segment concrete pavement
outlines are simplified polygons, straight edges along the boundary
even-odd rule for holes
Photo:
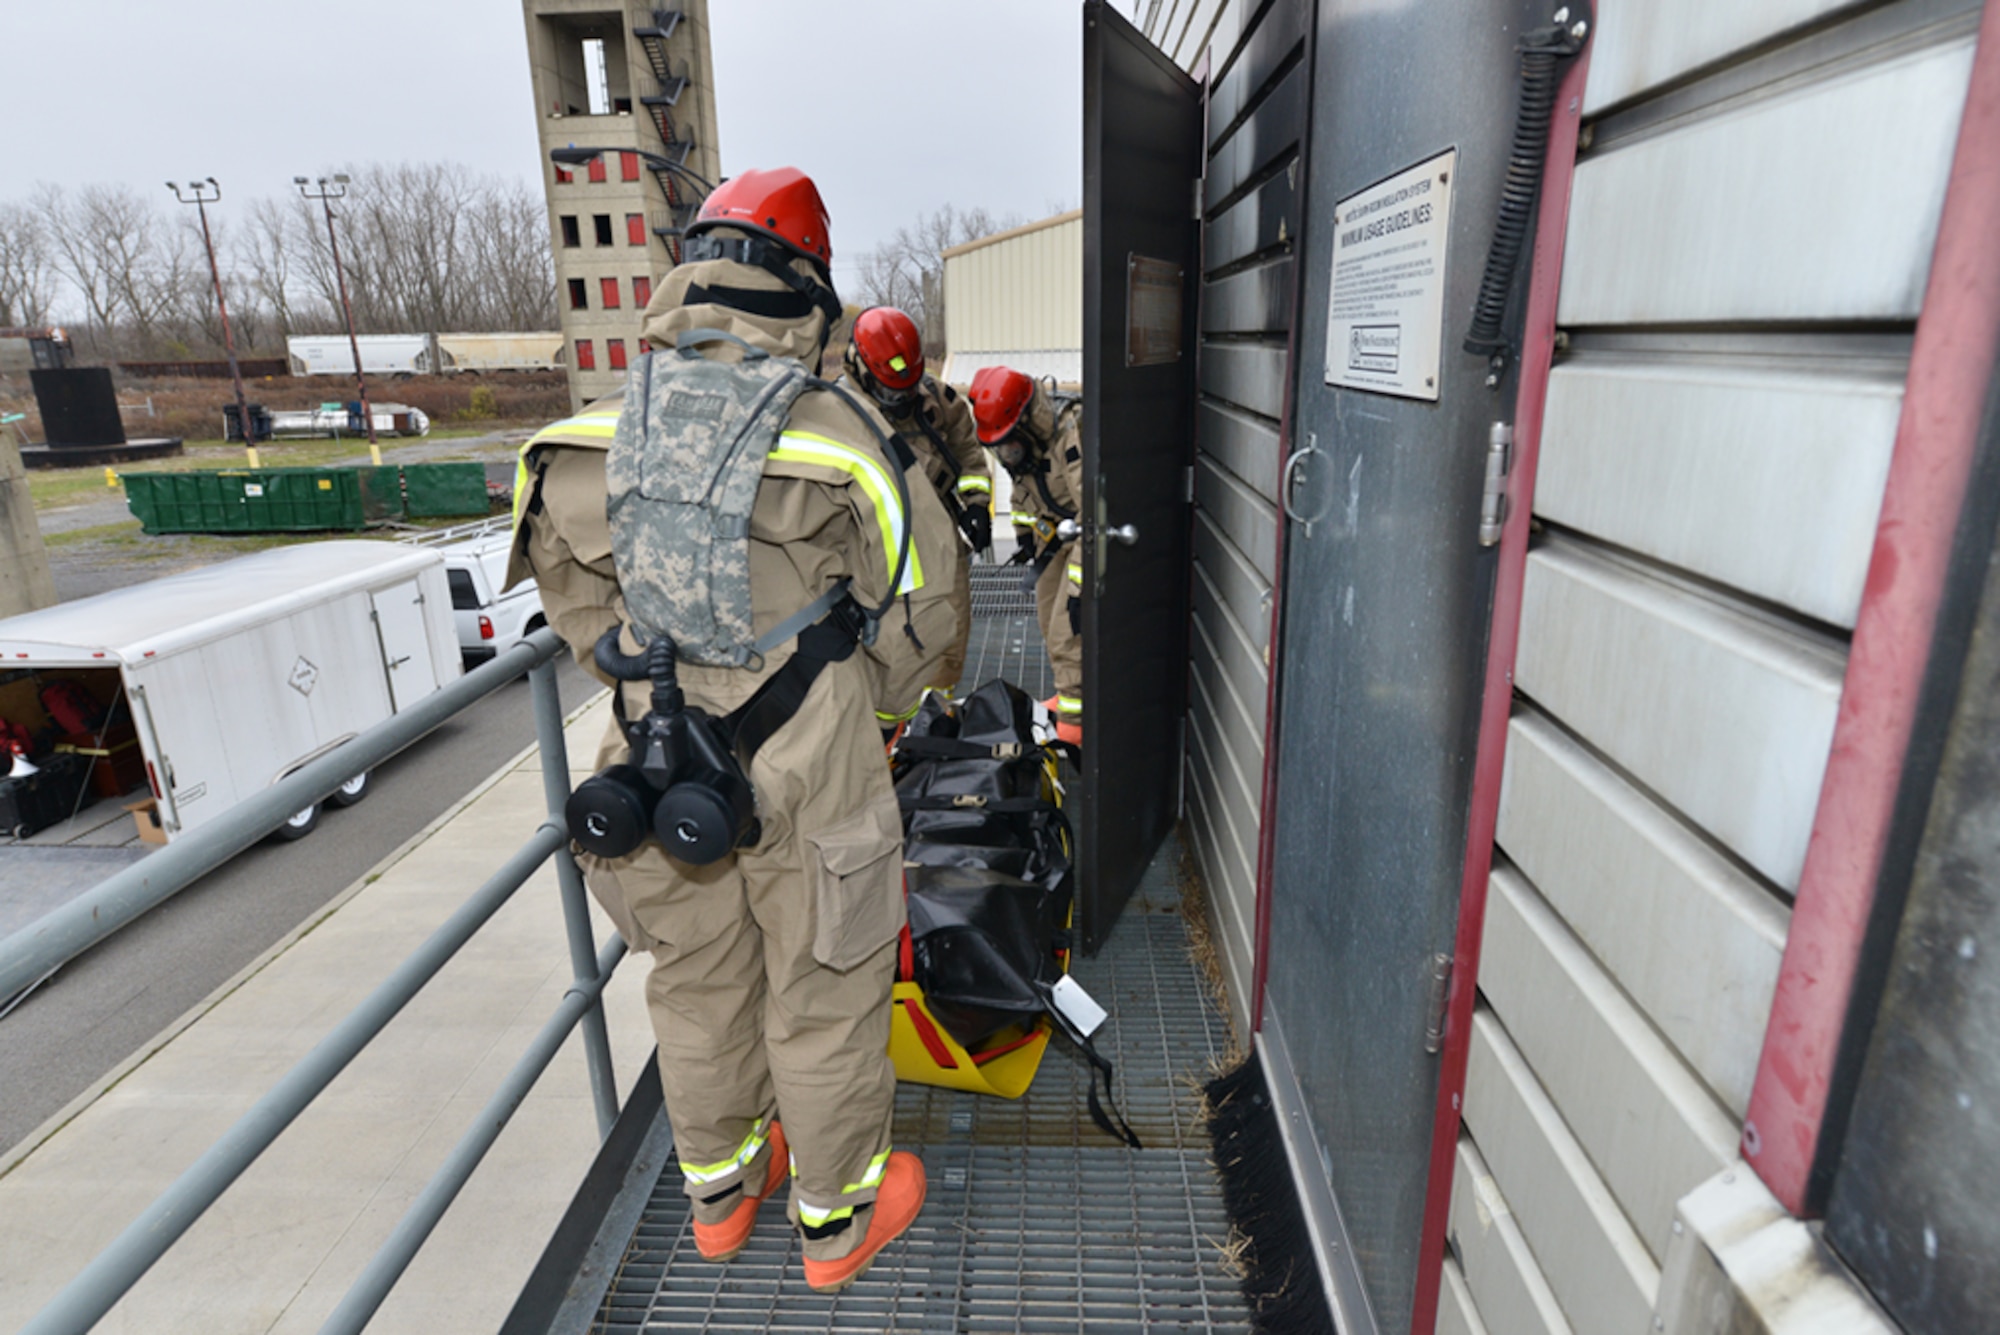
[[[318,1328],[564,994],[570,973],[552,867],[538,873],[97,1328],[109,1332],[311,1332]],[[455,909],[543,818],[538,759],[531,750],[462,802],[397,857],[197,1007],[158,1047],[142,1053],[32,1135],[0,1180],[0,1330],[20,1326]],[[371,1331],[491,1331],[501,1321],[595,1152],[598,1137],[578,1038],[572,1036],[370,1327]],[[628,958],[605,994],[619,1089],[628,1088],[653,1045],[643,1003],[644,960]],[[571,769],[582,778],[609,709],[602,697],[570,723]]]

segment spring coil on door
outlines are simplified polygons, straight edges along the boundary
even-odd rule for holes
[[[1469,332],[1463,344],[1464,351],[1489,358],[1494,366],[1489,382],[1495,384],[1513,349],[1501,330],[1544,169],[1554,103],[1561,80],[1560,63],[1579,54],[1588,36],[1592,17],[1587,0],[1576,0],[1556,10],[1549,24],[1526,32],[1517,46],[1523,62],[1515,128],[1501,202]]]

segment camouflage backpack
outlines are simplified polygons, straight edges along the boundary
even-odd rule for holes
[[[749,560],[749,523],[768,456],[801,393],[818,383],[799,361],[771,356],[746,344],[743,360],[734,364],[703,359],[695,346],[733,336],[707,329],[682,335],[678,352],[647,355],[634,366],[606,463],[607,509],[615,566],[634,634],[646,641],[668,634],[685,662],[718,666],[748,666],[767,646],[757,642],[753,628]]]

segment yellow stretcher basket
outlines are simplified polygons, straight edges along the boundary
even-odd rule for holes
[[[1030,1027],[1004,1032],[973,1053],[961,1046],[930,1013],[920,985],[907,979],[911,971],[911,941],[906,927],[900,945],[899,980],[894,984],[889,1049],[898,1080],[1011,1099],[1019,1098],[1031,1085],[1052,1034],[1052,1022],[1045,1013]],[[1063,795],[1055,754],[1046,754],[1043,797],[1061,807]],[[1061,952],[1064,973],[1069,970],[1069,952]],[[1065,848],[1073,859],[1074,848]]]

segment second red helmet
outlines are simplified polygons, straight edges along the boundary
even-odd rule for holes
[[[830,265],[829,215],[814,182],[797,168],[783,167],[774,169],[749,170],[720,184],[705,198],[694,222],[686,229],[691,236],[711,226],[728,225],[771,236],[823,267]]]
[[[976,372],[972,381],[970,394],[979,440],[986,445],[995,445],[1013,429],[1032,397],[1033,381],[1024,373],[1006,367],[987,367]]]
[[[913,320],[902,310],[891,307],[875,307],[862,312],[857,318],[851,335],[860,364],[880,385],[891,390],[909,390],[922,380],[925,367],[921,336]]]

